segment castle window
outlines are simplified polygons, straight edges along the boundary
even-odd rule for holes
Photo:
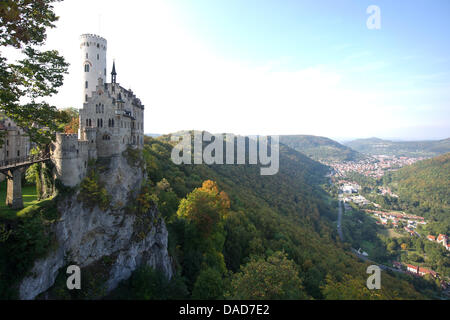
[[[17,157],[20,157],[20,150],[18,150],[17,153]]]
[[[99,54],[97,54],[97,60],[99,60]]]
[[[88,59],[88,53],[86,53],[86,59]]]
[[[86,103],[88,99],[88,95],[86,93],[85,98]]]
[[[102,128],[103,126],[103,119],[100,119],[100,124]]]
[[[98,43],[97,46],[98,49],[100,47]]]
[[[85,87],[87,90],[88,86],[88,81],[85,81]]]
[[[89,72],[90,71],[90,67],[89,64],[85,64],[85,72]]]
[[[90,120],[86,119],[86,124],[87,128],[89,125],[89,121]]]
[[[93,126],[92,125],[91,119],[89,119],[89,127]]]

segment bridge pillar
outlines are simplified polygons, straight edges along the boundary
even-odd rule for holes
[[[7,188],[6,205],[10,206],[13,209],[21,209],[25,206],[23,204],[21,178],[22,180],[22,169],[13,169],[8,171],[7,180]]]

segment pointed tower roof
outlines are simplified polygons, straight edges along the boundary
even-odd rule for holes
[[[113,62],[113,66],[112,70],[111,75],[117,75],[115,67],[115,59]]]

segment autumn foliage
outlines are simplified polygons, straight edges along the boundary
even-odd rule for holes
[[[208,180],[203,182],[202,187],[196,189],[181,201],[177,215],[184,218],[190,222],[194,223],[202,236],[206,238],[213,232],[215,226],[226,216],[230,206],[230,201],[227,194],[222,191],[220,193],[216,183],[210,180]]]

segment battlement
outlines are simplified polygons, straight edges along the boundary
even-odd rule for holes
[[[94,34],[82,34],[80,37],[81,40],[85,40],[83,39],[90,40],[95,40],[101,42],[102,42],[106,45],[107,44],[107,40],[104,38],[98,35]]]

